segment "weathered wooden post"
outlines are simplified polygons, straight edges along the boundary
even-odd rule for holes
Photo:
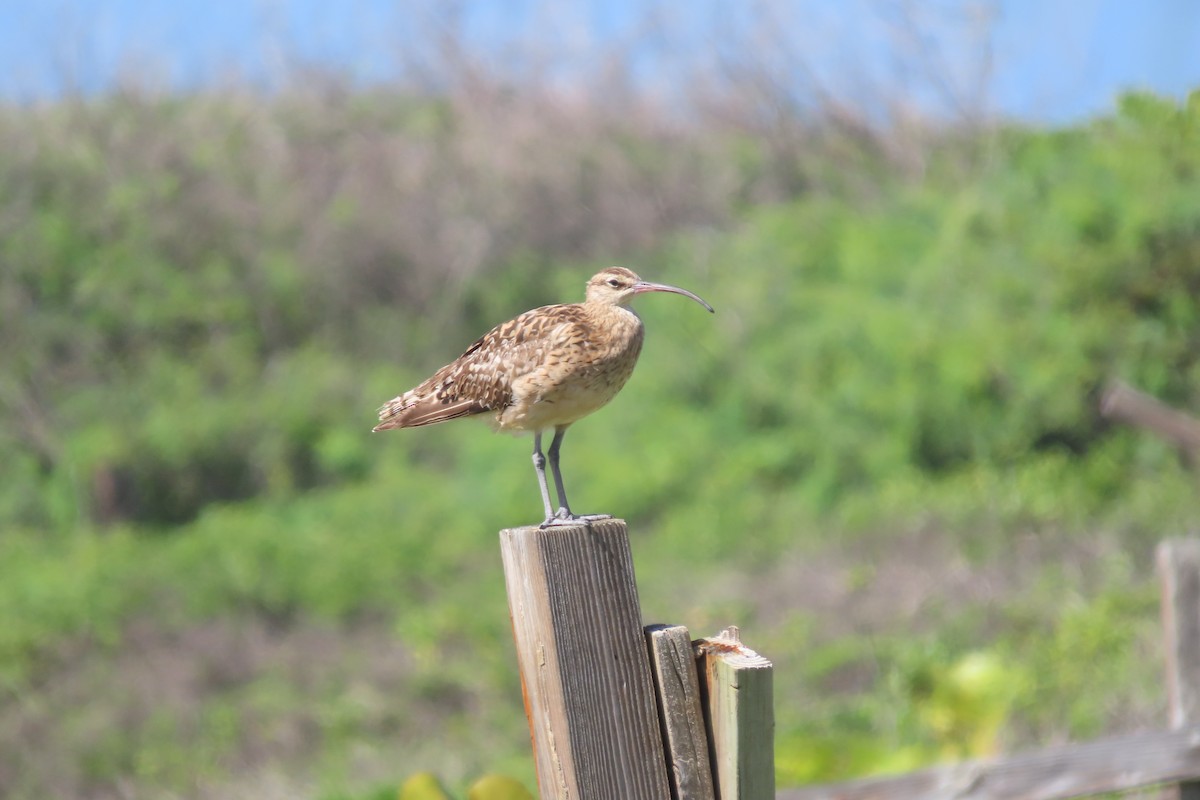
[[[682,626],[653,625],[646,627],[646,637],[659,707],[659,718],[671,780],[672,800],[715,800],[715,791],[711,766],[707,728],[703,711],[696,656],[688,629]]]
[[[738,628],[731,626],[715,637],[700,640],[695,644],[700,668],[700,684],[709,737],[710,752],[718,800],[775,800],[774,753],[773,664],[741,643]]]
[[[1161,608],[1163,625],[1170,726],[1175,730],[1200,723],[1200,539],[1188,538],[1162,541],[1156,553],[1162,592]],[[1200,781],[1180,782],[1179,791],[1181,800],[1200,800]]]
[[[534,750],[540,795],[545,800],[665,800],[670,797],[663,747],[626,525],[622,520],[606,520],[545,529],[529,527],[501,530],[500,538],[513,631]]]

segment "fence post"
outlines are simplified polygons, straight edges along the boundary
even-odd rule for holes
[[[1158,545],[1156,556],[1162,592],[1161,609],[1163,625],[1170,726],[1177,729],[1200,722],[1200,538],[1165,540]],[[1179,793],[1181,800],[1200,800],[1200,781],[1180,782]]]
[[[774,753],[773,664],[741,643],[738,629],[732,625],[715,637],[698,640],[695,645],[699,668],[701,693],[709,733],[710,753],[718,800],[775,800]]]
[[[688,629],[682,626],[652,625],[645,630],[659,706],[659,716],[671,779],[672,800],[716,800],[705,721],[703,716],[696,659]]]
[[[530,527],[502,530],[500,538],[514,639],[533,744],[540,796],[545,800],[663,800],[670,796],[664,755],[626,524],[619,519],[545,529]]]

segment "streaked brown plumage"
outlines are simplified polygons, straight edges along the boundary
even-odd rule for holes
[[[631,376],[643,343],[643,326],[639,317],[625,305],[637,294],[654,291],[672,292],[692,298],[712,312],[711,306],[697,296],[677,287],[643,281],[629,269],[612,266],[589,279],[585,302],[547,306],[528,311],[488,332],[456,359],[419,385],[388,402],[380,410],[376,431],[427,425],[490,412],[495,430],[534,433],[534,461],[546,514],[545,525],[580,519],[571,513],[562,483],[557,457],[565,430],[574,422],[606,405]],[[553,427],[555,434],[548,455],[561,507],[553,512],[545,476],[541,442],[542,432]]]

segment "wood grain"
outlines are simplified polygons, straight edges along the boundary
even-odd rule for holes
[[[1087,795],[1130,790],[1200,776],[1200,727],[1190,727],[1179,730],[1124,736],[1042,750],[1027,754],[985,761],[973,761],[919,771],[900,776],[878,778],[780,791],[778,800],[964,800],[1056,800]]]
[[[607,520],[546,529],[531,527],[501,530],[500,538],[515,643],[528,712],[541,797],[565,800],[664,800],[669,794],[664,754],[633,569],[627,529],[623,520]]]
[[[717,799],[722,800],[775,800],[774,755],[773,670],[771,662],[741,644],[736,627],[730,627],[716,637],[699,640],[694,644],[699,666],[702,701],[706,720]]]
[[[658,701],[659,717],[671,782],[671,797],[675,800],[715,800],[704,717],[701,709],[699,679],[690,634],[685,626],[654,625],[646,627],[645,631]]]

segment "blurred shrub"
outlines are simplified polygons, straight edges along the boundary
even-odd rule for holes
[[[533,800],[533,796],[521,783],[510,777],[499,775],[487,775],[475,781],[469,788],[466,796],[467,800]],[[406,780],[399,790],[398,800],[451,800],[451,796],[441,785],[435,776],[429,773],[418,773]]]
[[[0,179],[8,189],[0,227],[0,344],[7,355],[0,376],[0,446],[16,456],[0,467],[0,518],[38,525],[66,526],[81,518],[172,524],[191,518],[204,504],[364,474],[367,463],[330,428],[359,432],[381,398],[363,392],[364,364],[426,365],[453,354],[488,326],[528,306],[556,299],[552,278],[565,260],[642,252],[686,227],[728,222],[748,183],[770,182],[770,172],[740,170],[728,156],[737,131],[671,124],[670,115],[649,105],[565,104],[541,85],[521,88],[471,77],[468,84],[435,96],[404,88],[355,93],[336,82],[316,82],[269,100],[235,91],[162,98],[135,91],[38,107],[0,107]],[[574,297],[586,276],[568,281]]]
[[[1009,467],[1063,454],[1093,477],[1096,501],[1115,488],[1111,463],[1134,464],[1135,437],[1117,436],[1095,413],[1097,388],[1118,374],[1182,406],[1195,401],[1200,373],[1200,295],[1195,291],[1200,204],[1193,186],[1198,148],[1164,145],[1164,140],[1200,144],[1200,101],[1181,108],[1152,98],[1131,97],[1121,115],[1069,134],[1005,131],[995,162],[978,175],[932,166],[930,177],[916,185],[896,187],[877,208],[857,208],[819,196],[752,213],[738,234],[723,240],[698,267],[684,250],[673,261],[672,278],[701,273],[719,312],[713,331],[701,330],[689,353],[673,342],[671,355],[659,360],[648,345],[659,378],[647,389],[642,408],[662,408],[682,393],[726,429],[722,462],[747,454],[755,487],[790,486],[827,510],[855,491],[912,475],[944,476],[982,465]],[[660,415],[638,413],[648,426],[662,424]]]
[[[940,648],[927,648],[911,642],[900,644],[885,694],[860,700],[859,720],[843,719],[834,731],[809,732],[801,728],[783,733],[777,743],[777,771],[782,784],[820,782],[853,776],[906,772],[934,762],[985,758],[999,753],[1004,729],[1027,682],[1026,671],[993,652],[973,651],[954,657]],[[894,727],[890,731],[864,725],[867,716],[889,720]]]
[[[487,327],[526,307],[577,293],[589,267],[557,268],[566,259],[660,249],[645,271],[704,291],[721,311],[711,326],[656,298],[640,303],[649,320],[671,313],[676,334],[646,350],[658,380],[638,391],[637,411],[617,434],[640,440],[675,416],[684,430],[702,424],[728,466],[709,480],[797,490],[817,509],[831,509],[846,493],[909,474],[941,475],[977,464],[1014,464],[1055,451],[1084,457],[1111,434],[1093,412],[1096,387],[1116,373],[1175,403],[1191,402],[1197,383],[1200,202],[1194,190],[1200,110],[1137,94],[1125,98],[1119,115],[1067,131],[1000,130],[990,160],[973,167],[953,138],[932,149],[922,179],[879,179],[870,198],[847,189],[810,192],[792,203],[749,210],[735,235],[715,236],[686,226],[730,220],[733,187],[759,173],[729,173],[728,133],[663,129],[651,112],[616,119],[604,106],[580,108],[479,142],[487,114],[520,115],[546,98],[486,94],[480,105],[386,92],[367,97],[330,91],[288,94],[266,105],[235,93],[159,100],[136,94],[0,114],[0,179],[14,190],[0,232],[0,346],[10,355],[0,376],[0,438],[13,457],[0,464],[0,520],[59,527],[84,519],[169,525],[192,519],[205,504],[362,478],[375,461],[363,433],[376,404],[451,357]],[[702,462],[681,437],[649,456],[683,493]]]
[[[1200,403],[1200,93],[1182,104],[1135,93],[1111,116],[1064,130],[944,130],[895,164],[879,137],[853,137],[821,115],[678,118],[648,103],[576,100],[478,77],[438,96],[395,88],[361,92],[321,81],[268,99],[235,91],[162,98],[136,92],[0,111],[0,452],[0,683],[21,704],[63,641],[116,648],[129,621],[147,616],[163,626],[247,613],[283,628],[296,621],[379,621],[404,641],[404,700],[397,713],[434,709],[467,741],[452,768],[476,776],[504,757],[527,769],[527,744],[503,622],[502,582],[480,562],[497,525],[534,521],[538,506],[524,442],[467,425],[371,438],[372,409],[450,358],[487,327],[533,305],[577,298],[591,269],[624,259],[645,275],[693,288],[717,306],[715,319],[663,295],[638,300],[650,331],[641,368],[612,407],[572,430],[563,461],[577,507],[636,518],[641,574],[658,572],[675,592],[685,572],[772,564],[802,538],[943,524],[975,559],[1006,549],[1023,532],[1091,535],[1098,522],[1124,544],[1153,539],[1196,519],[1195,483],[1164,444],[1106,425],[1094,412],[1096,388],[1116,374],[1181,407]],[[1100,731],[1117,712],[1095,697],[1142,674],[1139,619],[1151,617],[1154,600],[1126,566],[1097,597],[1005,607],[1006,633],[988,644],[951,631],[939,647],[918,639],[805,649],[805,670],[831,671],[873,658],[882,677],[867,695],[781,718],[779,762],[783,783],[913,767],[939,757],[990,753],[1012,718],[1046,738]],[[158,783],[186,786],[192,762],[216,763],[237,742],[238,696],[207,732],[153,718],[140,733],[161,746],[105,735],[80,762],[102,782],[139,769]],[[296,700],[286,693],[280,705],[314,705],[323,748],[334,754],[353,728],[383,738],[343,697]],[[519,790],[489,776],[469,790],[481,800]],[[443,792],[429,775],[402,791]],[[397,725],[411,743],[421,721]]]

